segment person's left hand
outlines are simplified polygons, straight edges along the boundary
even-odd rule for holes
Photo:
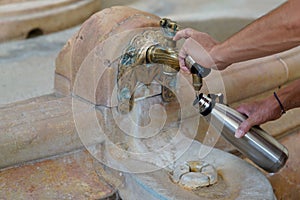
[[[250,129],[252,126],[259,125],[268,121],[274,120],[279,118],[282,115],[280,106],[274,96],[271,96],[267,98],[259,101],[256,101],[248,103],[241,104],[236,110],[245,115],[248,117],[245,121],[241,123],[239,127],[235,133],[235,137],[240,138],[244,136]]]

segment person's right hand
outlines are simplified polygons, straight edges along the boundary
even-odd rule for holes
[[[241,113],[247,116],[248,118],[244,121],[242,122],[238,128],[235,133],[235,137],[240,138],[244,136],[250,129],[252,127],[256,125],[259,125],[266,122],[278,119],[282,114],[281,109],[277,101],[274,96],[270,96],[270,97],[257,101],[241,104],[236,110]]]
[[[219,42],[206,33],[200,32],[190,28],[189,28],[178,31],[174,37],[173,40],[177,41],[178,40],[184,38],[186,39],[179,53],[179,61],[180,67],[185,71],[189,71],[186,67],[184,59],[185,59],[187,55],[189,55],[199,64],[204,67],[209,68],[216,68],[221,70],[226,68],[228,65],[223,64],[219,62],[218,61],[216,57],[213,53],[212,51],[213,49]]]

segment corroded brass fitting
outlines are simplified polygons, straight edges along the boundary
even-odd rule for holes
[[[121,57],[118,68],[118,98],[119,102],[118,107],[121,112],[126,113],[132,109],[134,101],[134,95],[137,84],[144,83],[142,84],[149,85],[155,78],[161,85],[162,99],[166,102],[170,102],[176,99],[175,93],[177,78],[177,74],[180,70],[178,54],[176,47],[176,42],[173,38],[178,30],[178,26],[177,23],[168,19],[161,19],[160,23],[161,27],[161,30],[151,29],[142,32],[133,38]],[[202,78],[206,76],[206,69],[193,61],[193,59],[188,56],[186,60],[187,65],[188,65],[193,77],[193,85],[196,92],[200,91],[202,84]]]
[[[167,65],[174,70],[178,72],[180,69],[178,58],[178,52],[173,49],[169,48],[165,48],[159,45],[153,45],[149,47],[146,53],[146,62],[149,63],[163,64]]]
[[[198,92],[201,90],[203,84],[202,77],[201,77],[196,74],[192,74],[192,83],[195,91]]]

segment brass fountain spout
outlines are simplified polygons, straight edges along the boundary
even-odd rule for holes
[[[148,87],[154,79],[161,84],[161,95],[164,102],[173,102],[176,98],[175,93],[176,89],[177,75],[180,69],[178,55],[178,51],[176,47],[176,42],[173,38],[178,30],[178,27],[176,22],[163,18],[160,22],[161,30],[154,29],[150,29],[137,34],[130,42],[130,43],[124,51],[118,65],[118,109],[123,113],[127,113],[132,109],[134,102],[136,89],[139,84],[143,84]],[[192,58],[189,55],[186,59],[186,63],[189,67],[193,77],[193,85],[197,95],[202,86],[203,70],[201,66],[194,62]]]
[[[164,68],[163,72],[168,73],[172,72],[172,69],[178,72],[180,69],[178,56],[178,52],[176,50],[176,43],[173,38],[178,30],[179,29],[177,23],[168,19],[164,18],[160,20],[160,25],[162,29],[164,36],[167,41],[166,47],[162,47],[161,45],[153,45],[148,48],[146,54],[146,59],[147,63],[152,63],[163,64],[168,66],[168,68]],[[196,95],[197,96],[202,87],[202,78],[206,76],[210,73],[210,69],[204,68],[198,64],[188,55],[185,60],[186,64],[190,71],[192,75],[193,85]],[[171,71],[170,70],[171,67]]]
[[[152,45],[147,49],[146,56],[146,62],[149,63],[163,64],[168,66],[164,68],[163,73],[170,73],[176,71],[177,73],[180,69],[178,56],[178,52],[174,49],[170,48],[165,48],[159,45]],[[205,69],[198,65],[189,55],[185,60],[186,64],[189,68],[191,72],[192,76],[192,84],[196,94],[197,97],[203,85],[203,83],[202,78],[207,75],[210,71],[209,69]],[[207,72],[201,71],[200,72],[194,67],[198,67],[200,70],[204,69],[204,70],[208,70]]]
[[[152,45],[147,49],[146,56],[146,62],[149,63],[163,64],[168,66],[178,72],[180,69],[178,57],[178,52],[175,50],[171,48],[165,48],[159,45]]]
[[[146,55],[146,59],[147,63],[152,63],[163,64],[167,65],[178,72],[180,69],[178,57],[178,53],[176,49],[176,41],[172,40],[178,30],[179,29],[177,23],[169,19],[164,18],[160,20],[160,24],[163,35],[166,40],[166,45],[163,47],[162,45],[158,44],[150,46],[147,50]]]

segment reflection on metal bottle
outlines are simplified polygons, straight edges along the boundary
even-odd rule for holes
[[[247,157],[257,165],[263,169],[268,172],[276,172],[280,170],[285,164],[288,158],[288,150],[274,138],[259,127],[257,126],[251,128],[249,132],[247,132],[245,136],[241,138],[235,138],[234,134],[237,129],[242,121],[246,120],[246,117],[233,109],[221,103],[216,102],[216,98],[211,98],[201,93],[193,104],[199,106],[199,111],[211,124],[215,128],[220,132],[222,136],[239,150],[243,154]]]

